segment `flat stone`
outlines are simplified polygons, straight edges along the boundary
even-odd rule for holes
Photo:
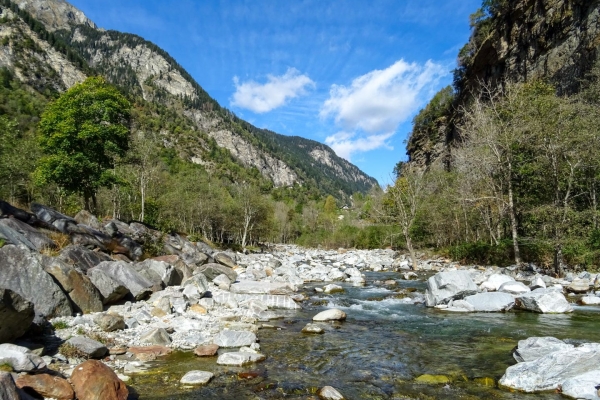
[[[335,320],[339,321],[341,320],[345,320],[347,316],[346,313],[338,309],[328,309],[330,310],[326,310],[319,313],[313,317],[313,321],[330,321]]]
[[[229,278],[231,282],[235,282],[237,278],[237,272],[231,268],[220,264],[214,263],[208,263],[194,269],[194,273],[199,272],[205,275],[208,280],[211,281],[221,274],[225,274]]]
[[[258,353],[240,352],[228,352],[220,355],[217,360],[217,365],[242,366],[251,363],[262,361],[267,358],[263,355]]]
[[[73,346],[90,358],[98,359],[104,357],[108,352],[107,347],[103,344],[99,342],[89,338],[82,336],[75,336],[67,340],[67,343]]]
[[[596,387],[600,382],[600,370],[596,369],[566,380],[561,384],[561,395],[576,399],[596,400],[599,398]]]
[[[230,287],[230,292],[238,294],[259,294],[282,295],[289,295],[294,293],[294,291],[287,283],[281,282],[255,281],[243,281],[241,282],[233,283]]]
[[[517,296],[515,300],[515,308],[542,313],[561,313],[572,312],[573,310],[562,293],[552,289],[536,289],[536,290]]]
[[[164,346],[171,344],[171,338],[164,328],[155,328],[144,334],[140,338],[140,342],[146,343]]]
[[[7,343],[0,344],[0,364],[9,364],[15,372],[28,372],[46,369],[46,362],[39,356],[31,352],[28,348]]]
[[[571,344],[568,344],[563,341],[553,337],[531,337],[520,341],[519,341],[516,349],[513,354],[513,356],[517,362],[526,362],[533,361],[556,351],[573,349],[575,347]]]
[[[51,398],[59,400],[71,400],[74,398],[75,394],[69,382],[59,376],[46,374],[36,374],[34,375],[23,375],[18,378],[15,383],[20,389],[24,389],[29,392],[32,391],[45,398]]]
[[[318,394],[321,399],[328,400],[343,400],[344,398],[342,394],[336,389],[330,386],[325,386],[319,390],[317,394]]]
[[[214,374],[210,372],[204,371],[194,370],[196,371],[189,371],[181,378],[180,383],[186,385],[205,385],[213,378]]]
[[[514,305],[515,300],[513,296],[507,293],[497,292],[488,292],[486,293],[480,293],[470,296],[465,297],[464,299],[467,303],[471,304],[476,312],[499,312],[511,309]]]
[[[199,357],[211,357],[216,355],[219,348],[219,345],[215,344],[211,344],[207,345],[199,346],[194,350],[194,354]]]
[[[590,289],[591,283],[586,279],[574,279],[566,288],[567,291],[573,293],[587,293]]]
[[[600,297],[596,296],[585,296],[581,298],[580,302],[584,305],[600,305]]]
[[[312,323],[308,323],[302,330],[303,333],[319,334],[323,334],[324,333],[324,329],[320,326],[317,324]]]
[[[527,286],[521,282],[515,281],[511,281],[513,282],[506,282],[501,285],[498,289],[498,291],[507,293],[517,295],[529,292],[532,290]]]
[[[231,347],[235,347],[248,346],[256,342],[256,336],[253,332],[245,331],[224,330],[218,333],[214,340],[214,344],[224,348]]]
[[[170,354],[173,350],[169,347],[157,345],[152,345],[150,346],[133,346],[128,348],[128,351],[133,354],[140,359],[140,356],[148,355],[152,355],[154,358],[164,356]],[[140,360],[143,361],[148,361],[146,360]]]
[[[486,289],[489,291],[497,291],[501,285],[507,282],[514,282],[514,278],[504,274],[498,274],[496,273],[489,276],[480,286],[482,290]]]
[[[329,293],[343,292],[344,290],[344,288],[338,285],[334,284],[327,284],[323,289],[324,293],[326,293],[331,294]]]

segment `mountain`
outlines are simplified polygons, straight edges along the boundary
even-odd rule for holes
[[[2,0],[2,23],[0,27],[0,67],[8,67],[21,82],[48,96],[61,92],[91,75],[101,75],[131,97],[151,106],[155,113],[168,114],[179,122],[179,126],[164,124],[155,127],[165,148],[174,149],[179,157],[187,161],[202,165],[209,171],[219,168],[215,147],[221,152],[226,149],[235,164],[251,171],[255,170],[275,187],[301,186],[314,188],[322,194],[332,194],[341,199],[347,199],[355,192],[366,192],[378,182],[347,161],[337,156],[328,146],[304,138],[287,136],[255,127],[220,105],[164,50],[138,36],[99,28],[79,10],[63,0]],[[150,124],[136,127],[141,130],[153,129]]]
[[[472,36],[468,42],[458,54],[458,67],[454,73],[454,85],[441,91],[415,119],[413,130],[408,142],[407,153],[411,162],[424,166],[440,159],[449,164],[451,158],[451,149],[460,137],[458,126],[461,120],[461,110],[468,105],[471,98],[478,95],[483,84],[492,89],[506,82],[522,82],[537,79],[546,80],[556,87],[558,94],[573,94],[579,90],[581,81],[597,62],[600,46],[600,0],[485,0],[481,9],[471,15]]]

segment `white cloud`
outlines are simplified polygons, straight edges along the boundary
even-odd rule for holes
[[[240,83],[238,77],[234,77],[234,83],[236,87],[236,91],[231,102],[232,105],[247,109],[257,113],[263,113],[268,112],[283,105],[290,99],[306,94],[306,89],[315,85],[313,81],[306,75],[300,74],[300,72],[294,68],[289,68],[285,74],[280,76],[268,75],[266,83],[262,84],[252,80],[246,82]]]
[[[321,118],[333,117],[336,124],[344,130],[343,134],[338,133],[327,138],[326,142],[341,156],[348,159],[352,153],[372,150],[387,145],[387,140],[392,137],[400,124],[407,121],[433,93],[440,78],[447,74],[447,70],[442,66],[429,61],[421,65],[400,60],[384,70],[375,70],[353,80],[349,86],[333,85],[330,91],[330,96],[323,105],[320,111]]]

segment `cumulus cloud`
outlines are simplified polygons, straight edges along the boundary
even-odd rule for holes
[[[372,150],[387,145],[387,140],[392,137],[400,124],[407,121],[432,94],[440,78],[447,74],[447,70],[442,66],[429,61],[422,65],[399,60],[386,69],[372,71],[353,80],[349,86],[333,85],[328,98],[323,105],[320,111],[321,118],[332,118],[344,132],[329,136],[326,141],[340,156],[349,159],[352,153]]]
[[[302,74],[294,68],[289,68],[285,74],[280,76],[268,75],[266,83],[261,84],[253,80],[241,83],[237,77],[233,77],[236,90],[231,101],[232,105],[247,109],[257,113],[263,113],[268,112],[283,105],[289,100],[307,93],[307,88],[314,87],[314,82],[306,75]]]

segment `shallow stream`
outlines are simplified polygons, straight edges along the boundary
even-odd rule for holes
[[[335,387],[348,399],[563,399],[556,393],[533,394],[513,393],[497,387],[497,382],[507,367],[515,363],[510,352],[519,340],[534,336],[552,336],[574,342],[600,342],[598,323],[600,308],[577,307],[572,314],[551,315],[522,312],[496,313],[449,313],[406,302],[402,297],[406,290],[425,291],[425,283],[421,281],[403,281],[397,273],[367,273],[366,287],[343,285],[346,291],[329,295],[314,293],[313,288],[324,284],[305,285],[304,291],[310,298],[301,312],[289,312],[285,318],[268,323],[281,329],[261,329],[258,334],[262,353],[268,357],[266,361],[244,367],[217,367],[215,358],[201,359],[190,353],[174,353],[158,363],[148,374],[135,376],[130,383],[143,399],[302,399],[317,398],[316,391],[325,384]],[[321,335],[302,334],[301,330],[317,312],[333,307],[343,309],[348,315],[346,322],[329,324],[326,332]],[[195,389],[183,388],[178,381],[189,370],[205,370],[215,373],[215,378],[205,387]],[[445,376],[449,383],[420,383],[415,379],[425,374]],[[374,280],[396,279],[398,287],[391,289],[375,285]]]

